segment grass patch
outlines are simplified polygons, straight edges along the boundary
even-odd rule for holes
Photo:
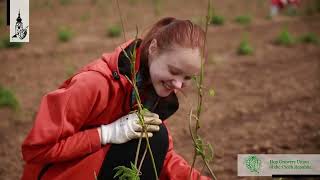
[[[161,0],[152,0],[153,5],[154,9],[155,16],[156,15],[160,15],[161,13],[161,9],[162,3],[161,5]]]
[[[313,5],[310,5],[306,6],[304,10],[304,14],[308,16],[312,16],[316,14],[316,7],[312,6]]]
[[[301,42],[309,44],[314,44],[318,45],[320,44],[320,40],[319,38],[315,33],[309,32],[310,33],[303,34],[299,39]]]
[[[67,78],[71,77],[72,76],[77,72],[77,68],[75,66],[71,65],[72,66],[67,66],[66,69],[66,74]]]
[[[52,9],[53,8],[53,4],[52,1],[46,0],[44,3],[44,7],[48,7],[46,8]]]
[[[110,26],[107,30],[107,36],[110,37],[120,37],[121,33],[122,33],[122,29],[120,25],[114,25]]]
[[[253,47],[252,47],[247,39],[243,39],[240,43],[240,44],[237,51],[238,55],[249,55],[253,54],[254,50]]]
[[[16,48],[20,48],[24,45],[23,44],[22,42],[10,42],[10,38],[9,35],[5,35],[7,36],[2,37],[0,41],[0,49]]]
[[[70,41],[73,36],[74,36],[74,32],[72,31],[70,27],[64,26],[63,26],[59,28],[58,33],[58,38],[60,42],[66,42]]]
[[[284,14],[284,15],[292,17],[300,15],[299,14],[299,13],[296,7],[292,6],[289,6],[285,9]]]
[[[90,14],[86,12],[85,14],[81,15],[80,19],[83,23],[84,22],[90,19]]]
[[[210,24],[219,25],[224,25],[224,23],[225,21],[223,16],[215,15],[214,15],[211,17]]]
[[[15,110],[17,109],[19,105],[18,101],[13,92],[12,92],[8,89],[5,88],[0,85],[0,107],[8,107]]]
[[[129,4],[132,5],[136,5],[138,2],[138,0],[128,0]]]
[[[251,17],[247,15],[240,15],[242,16],[238,16],[233,20],[237,23],[243,25],[249,25],[251,22]]]
[[[284,30],[282,30],[276,38],[275,42],[277,45],[290,46],[294,45],[296,42],[296,40],[294,36],[286,29]]]
[[[64,6],[64,5],[68,5],[72,3],[72,0],[59,0],[59,3]]]
[[[209,10],[208,14],[210,18],[209,23],[215,25],[224,25],[225,20],[223,16],[217,15],[215,12],[215,10],[212,6]]]
[[[320,1],[318,0],[313,0],[315,1],[310,1],[312,2],[308,3],[304,10],[304,14],[308,16],[310,16],[315,15],[315,14],[320,12]]]
[[[268,20],[272,20],[274,18],[270,15],[268,15],[264,17],[266,18],[264,19]]]

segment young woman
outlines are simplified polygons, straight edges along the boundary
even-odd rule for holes
[[[137,109],[133,88],[126,76],[131,77],[131,66],[126,54],[132,54],[136,51],[136,61],[135,68],[137,72],[137,84],[143,105],[152,112],[145,114],[145,122],[148,126],[147,130],[150,137],[150,142],[155,160],[156,168],[160,180],[184,180],[189,178],[190,166],[182,157],[175,153],[171,136],[166,127],[166,120],[180,107],[175,93],[187,85],[193,76],[200,73],[201,63],[201,48],[203,50],[204,32],[199,26],[195,25],[188,20],[180,20],[173,18],[164,18],[157,22],[146,35],[143,39],[129,41],[117,48],[111,53],[103,54],[101,58],[87,65],[72,77],[64,82],[58,89],[47,94],[43,98],[32,129],[22,144],[22,152],[25,163],[22,179],[26,180],[43,179],[95,179],[95,174],[100,179],[108,180],[113,178],[116,172],[114,168],[118,166],[130,167],[130,163],[134,162],[136,150],[141,129],[137,115],[133,110]],[[149,153],[147,154],[141,168],[141,180],[147,180],[156,179]],[[191,179],[210,179],[205,176],[201,176],[197,170],[192,169]],[[145,143],[144,138],[140,152],[140,161],[144,151]]]

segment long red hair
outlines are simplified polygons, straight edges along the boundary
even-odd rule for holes
[[[204,45],[205,33],[203,29],[198,25],[194,24],[189,20],[179,20],[175,18],[171,17],[167,17],[160,20],[152,26],[148,32],[143,38],[140,46],[141,52],[141,61],[147,61],[148,57],[148,52],[149,46],[152,40],[155,39],[157,40],[157,46],[160,53],[165,50],[171,49],[175,46],[186,48],[199,48],[200,52],[202,52]]]

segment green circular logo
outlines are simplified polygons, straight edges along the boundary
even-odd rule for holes
[[[249,172],[259,173],[261,166],[261,162],[262,162],[258,157],[254,155],[251,155],[245,159],[245,164],[248,169],[249,170],[251,171]]]

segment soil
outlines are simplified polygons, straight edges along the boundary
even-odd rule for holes
[[[237,177],[237,154],[272,154],[320,154],[320,45],[297,43],[290,47],[277,46],[274,41],[279,32],[285,28],[296,37],[308,32],[313,32],[320,36],[320,14],[304,15],[305,10],[311,1],[306,0],[298,7],[302,15],[291,17],[280,15],[270,20],[266,18],[269,10],[269,1],[256,1],[252,0],[240,1],[224,0],[226,1],[214,1],[215,11],[227,18],[224,26],[209,26],[208,33],[209,58],[205,70],[205,80],[206,92],[212,87],[215,91],[214,98],[205,93],[200,133],[205,140],[212,144],[214,151],[214,159],[210,164],[218,179],[272,179],[268,177]],[[0,49],[0,84],[12,90],[21,104],[18,112],[5,108],[0,108],[0,156],[1,160],[0,179],[19,179],[22,173],[23,165],[20,147],[22,142],[30,130],[42,96],[55,89],[77,69],[97,58],[104,52],[109,52],[123,41],[123,37],[115,38],[106,37],[106,28],[115,23],[120,23],[116,3],[110,0],[72,1],[66,5],[62,5],[57,2],[33,0],[30,6],[30,42],[19,49]],[[120,1],[127,37],[134,37],[136,24],[142,32],[161,17],[170,16],[192,20],[197,23],[204,17],[206,9],[206,1],[184,0],[168,1],[160,1],[159,12],[156,12],[154,4],[147,0],[133,1]],[[196,94],[194,89],[185,89],[186,96],[179,94],[180,108],[169,120],[169,128],[174,139],[175,150],[189,162],[192,162],[193,148],[188,129],[188,115],[190,104],[196,105]],[[63,25],[69,25],[75,33],[71,41],[66,43],[58,42],[57,31]],[[254,48],[254,54],[247,56],[237,56],[237,47],[245,36]],[[252,24],[245,26],[236,24],[233,20],[236,15],[251,14]],[[0,32],[4,36],[9,31],[8,27],[1,26]],[[202,162],[196,161],[197,168],[201,170]],[[0,4],[1,9],[5,8],[3,0]],[[208,171],[204,170],[204,174],[208,175]]]

